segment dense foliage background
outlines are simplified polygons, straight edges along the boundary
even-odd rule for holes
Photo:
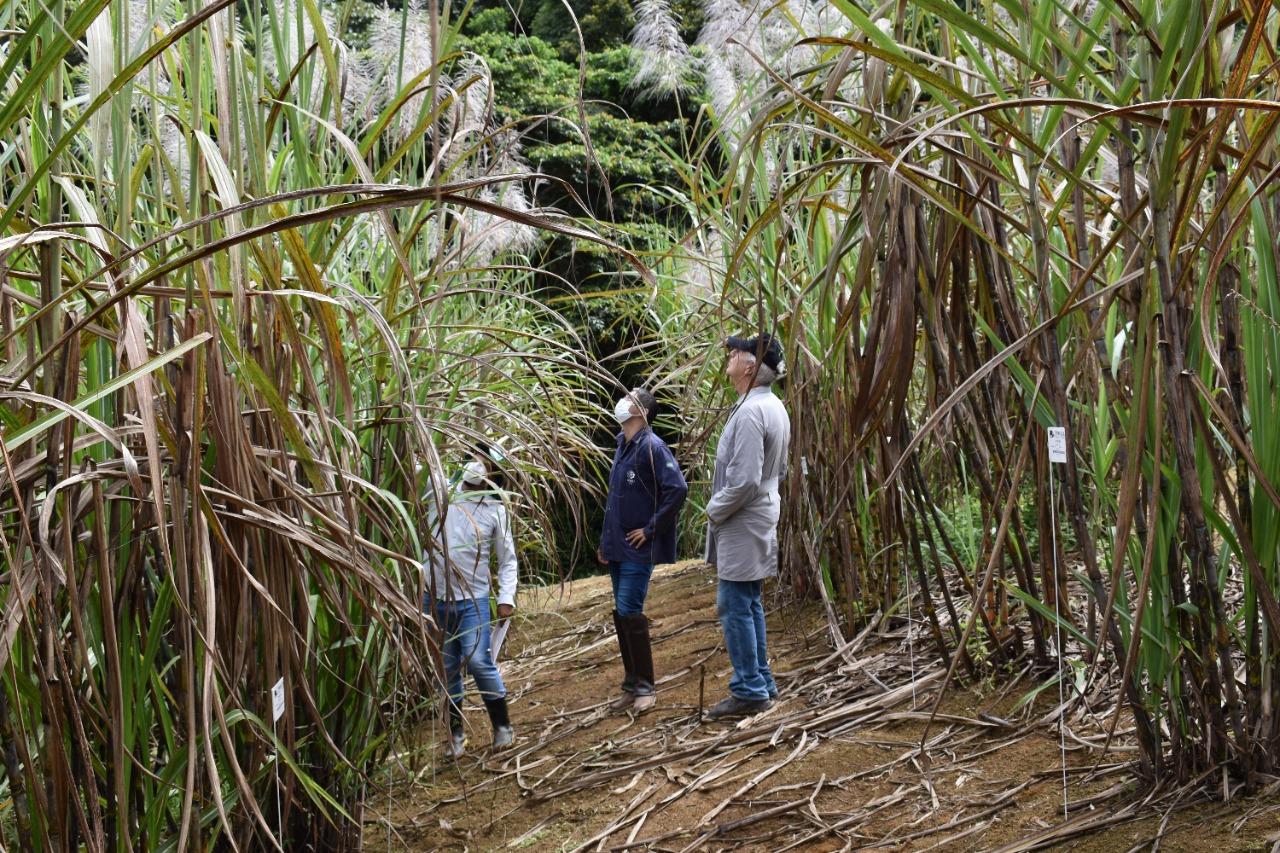
[[[442,5],[305,0],[18,0],[0,5],[0,834],[48,847],[184,849],[194,845],[358,847],[367,793],[399,770],[405,734],[435,711],[436,643],[422,609],[421,557],[435,547],[432,524],[461,461],[480,451],[500,457],[527,580],[588,570],[613,432],[607,413],[621,389],[654,383],[666,409],[660,423],[693,481],[685,553],[694,553],[707,450],[728,398],[716,342],[729,330],[769,328],[785,340],[793,434],[779,558],[784,592],[821,600],[835,640],[905,618],[925,636],[947,683],[1020,667],[1057,691],[1062,713],[1108,696],[1109,730],[1132,720],[1133,772],[1147,789],[1184,784],[1228,799],[1273,779],[1280,736],[1280,417],[1280,313],[1276,13],[1273,7],[1185,0],[1082,4],[916,0],[886,8],[839,0],[750,5],[731,0]],[[1047,428],[1064,429],[1065,457],[1050,458]],[[273,685],[286,691],[284,718],[270,719]]]

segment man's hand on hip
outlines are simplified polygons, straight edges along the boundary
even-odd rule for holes
[[[644,529],[637,529],[631,531],[626,534],[626,541],[634,548],[638,548],[644,545],[647,541],[647,537]]]

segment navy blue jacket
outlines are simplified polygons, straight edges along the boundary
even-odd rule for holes
[[[676,562],[677,515],[688,493],[688,486],[671,451],[647,426],[626,443],[621,432],[617,437],[617,447],[612,468],[600,546],[601,555],[607,561],[659,564]],[[624,536],[634,529],[645,529],[646,543],[638,549],[631,546]]]

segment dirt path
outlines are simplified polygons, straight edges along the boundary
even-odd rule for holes
[[[725,695],[729,672],[714,611],[714,580],[705,565],[687,563],[658,570],[649,596],[660,704],[639,718],[606,710],[620,679],[607,578],[592,578],[521,600],[523,615],[501,661],[518,737],[515,747],[494,755],[488,748],[490,732],[481,706],[468,695],[469,754],[458,762],[440,758],[438,730],[421,732],[432,758],[414,781],[398,784],[390,804],[371,805],[367,843],[404,850],[839,850],[843,849],[956,850],[1033,849],[1036,838],[1065,850],[1144,850],[1159,835],[1161,850],[1268,850],[1280,835],[1280,809],[1273,796],[1221,807],[1206,803],[1178,809],[1161,826],[1169,801],[1142,809],[1134,800],[1128,765],[1134,746],[1123,736],[1100,761],[1105,721],[1077,709],[1065,740],[1071,827],[1094,832],[1063,835],[1063,750],[1056,727],[1057,687],[1018,707],[1043,678],[950,690],[919,749],[942,676],[922,634],[870,635],[836,652],[817,607],[782,607],[769,614],[771,651],[782,697],[767,713],[735,724],[700,722],[699,710]]]

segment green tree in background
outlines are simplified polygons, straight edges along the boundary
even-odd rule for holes
[[[633,24],[632,10],[630,0],[567,0],[567,5],[572,8],[582,35],[583,44],[589,53],[626,44]],[[564,3],[559,0],[536,0],[537,9],[530,19],[529,33],[551,44],[563,55],[569,57],[575,56],[579,50],[578,37]]]
[[[502,120],[516,123],[524,132],[524,157],[534,169],[567,182],[588,205],[590,214],[604,221],[629,222],[654,213],[654,197],[647,187],[676,184],[677,176],[668,153],[683,149],[688,120],[680,114],[696,113],[696,104],[634,104],[627,89],[629,62],[627,47],[590,55],[582,90],[587,129],[598,166],[593,164],[579,128],[581,117],[577,100],[579,68],[559,58],[552,46],[538,37],[522,37],[491,31],[468,39],[467,46],[488,61],[498,101],[497,111]],[[574,204],[561,187],[549,182],[539,189],[537,203],[573,211]],[[613,191],[606,195],[603,177]]]

